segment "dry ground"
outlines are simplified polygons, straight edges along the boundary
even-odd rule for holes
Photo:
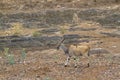
[[[86,61],[88,61],[84,58],[81,59],[77,68],[74,68],[74,64],[72,59],[71,62],[71,63],[68,67],[64,67],[64,62],[66,58],[66,57],[62,51],[57,51],[54,46],[54,49],[40,49],[39,47],[29,48],[25,49],[27,50],[26,54],[27,54],[24,62],[21,62],[20,59],[20,54],[21,50],[20,49],[14,50],[16,49],[11,49],[11,51],[15,56],[15,64],[11,65],[10,65],[5,57],[4,53],[5,52],[1,51],[0,56],[0,80],[120,80],[120,37],[110,37],[100,33],[103,32],[113,32],[118,31],[118,29],[104,28],[103,27],[103,26],[97,23],[86,21],[82,21],[78,26],[74,26],[78,28],[82,28],[81,30],[69,31],[70,27],[69,26],[65,27],[67,31],[66,34],[75,34],[87,36],[91,36],[93,38],[86,38],[90,41],[97,41],[98,43],[99,44],[91,45],[92,49],[95,48],[103,48],[109,51],[110,52],[109,54],[105,54],[97,55],[97,53],[92,55],[91,56],[92,60],[91,61],[90,68],[86,67]],[[3,4],[3,7],[0,6],[1,10],[0,12],[6,13],[10,12],[13,13],[17,11],[18,13],[22,11],[24,11],[23,12],[28,10],[30,12],[34,10],[36,11],[37,9],[41,10],[45,6],[41,6],[40,8],[40,0],[36,0],[37,1],[39,2],[36,7],[36,2],[34,2],[35,0],[32,1],[35,3],[33,4],[29,3],[29,1],[25,0],[23,1],[26,1],[26,4],[22,4],[25,3],[21,1],[21,3],[17,2],[15,4],[14,0],[10,3],[8,2],[9,7]],[[101,0],[100,4],[100,6],[98,1],[97,4],[96,4],[92,2],[91,3],[87,2],[86,4],[87,0],[82,0],[82,3],[80,1],[79,3],[75,2],[76,6],[72,5],[74,3],[70,2],[67,4],[68,3],[64,1],[66,0],[60,0],[63,2],[51,3],[55,5],[52,6],[47,3],[44,9],[47,9],[56,8],[57,4],[61,6],[61,7],[72,8],[83,8],[83,7],[87,8],[97,6],[97,7],[101,7],[101,9],[105,9],[103,8],[109,9],[111,8],[110,5],[115,5],[110,2],[110,4]],[[37,31],[36,30],[26,29],[21,33],[22,36],[25,32],[29,32],[25,34],[33,34],[32,31]],[[60,36],[61,35],[60,32],[56,32],[55,34],[50,34],[49,36],[59,35]],[[5,35],[4,31],[0,31],[0,34]],[[85,30],[88,29],[92,29],[95,28],[95,30]],[[110,6],[104,7],[102,6],[108,5]],[[83,5],[81,7],[80,4],[82,4]],[[85,38],[80,38],[83,39],[87,39]],[[7,1],[12,1],[10,0],[9,0]],[[104,4],[101,3],[105,2],[104,3]],[[67,3],[65,4],[62,3]],[[103,42],[101,43],[98,42]],[[21,0],[17,0],[19,1]]]
[[[17,49],[18,50],[11,50],[14,54],[16,63],[12,65],[8,64],[4,56],[4,52],[1,52],[0,63],[0,80],[119,80],[120,78],[120,72],[119,74],[120,66],[119,60],[120,54],[119,55],[120,49],[120,44],[119,46],[120,41],[120,38],[115,37],[111,37],[100,34],[101,30],[103,33],[104,31],[111,32],[117,30],[115,29],[103,28],[99,25],[93,26],[93,27],[83,22],[79,25],[85,25],[88,27],[81,27],[85,29],[92,28],[97,28],[96,30],[92,31],[75,31],[71,32],[67,31],[66,34],[74,33],[82,35],[86,35],[94,37],[91,39],[87,38],[91,41],[103,42],[100,44],[98,44],[92,45],[92,49],[95,48],[103,48],[107,50],[112,53],[107,54],[95,55],[98,53],[91,55],[92,60],[91,61],[91,65],[88,69],[88,67],[86,67],[86,61],[88,61],[84,58],[81,59],[77,68],[74,68],[74,64],[72,59],[71,62],[68,67],[64,67],[64,62],[66,58],[66,57],[62,51],[58,51],[54,48],[55,49],[41,49],[38,47],[31,48],[27,48],[27,55],[25,60],[22,64],[20,60],[20,54],[21,50]],[[91,25],[93,25],[92,23]],[[82,39],[84,39],[83,37]]]

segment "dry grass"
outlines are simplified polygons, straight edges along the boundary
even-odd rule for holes
[[[114,66],[113,64],[107,65],[109,61],[107,62],[102,61],[103,58],[106,59],[107,58],[102,57],[102,58],[97,56],[93,57],[93,59],[98,59],[99,57],[99,60],[93,60],[97,62],[96,64],[92,64],[92,66],[88,68],[85,67],[85,62],[83,62],[87,60],[83,59],[81,60],[78,68],[74,68],[73,65],[74,65],[71,60],[71,65],[66,68],[62,66],[64,66],[64,62],[66,58],[66,57],[63,52],[54,50],[56,49],[52,49],[42,50],[37,47],[33,47],[35,48],[30,48],[26,54],[25,63],[21,64],[20,62],[19,64],[20,55],[20,51],[18,50],[12,51],[14,52],[16,64],[15,64],[12,66],[8,64],[6,64],[6,61],[2,52],[0,54],[0,80],[8,80],[6,79],[12,80],[16,80],[20,79],[25,80],[33,80],[37,79],[44,80],[102,80],[98,78],[100,75],[103,76],[105,71],[110,69],[110,67],[114,68]],[[96,30],[92,31],[93,30],[87,31],[80,30],[76,31],[68,31],[71,25],[67,24],[65,24],[58,26],[61,32],[61,34],[77,34],[87,36],[91,36],[94,38],[86,38],[89,40],[98,40],[103,43],[97,45],[93,45],[93,47],[97,47],[104,48],[110,51],[113,55],[120,52],[120,47],[119,42],[120,44],[120,40],[119,38],[107,37],[104,35],[100,34],[101,31],[106,32],[110,32],[115,30],[113,29],[105,29],[99,24],[94,22],[88,21],[83,21],[79,22],[78,19],[77,15],[75,14],[73,17],[74,22],[78,25],[73,27],[79,27],[77,28],[87,29],[96,28]],[[16,8],[18,12],[20,8],[22,10],[24,11],[26,6],[28,7],[26,11],[30,9],[30,12],[34,10],[33,9],[37,10],[40,8],[39,5],[42,6],[38,3],[45,2],[42,0],[0,0],[0,4],[1,3],[5,4],[4,9],[3,7],[0,11],[3,12],[3,9],[8,15],[7,8],[9,11],[9,8],[11,12],[14,12],[14,8]],[[40,29],[32,29],[26,28],[20,23],[13,23],[10,28],[4,31],[1,30],[0,33],[1,36],[12,35],[17,35],[21,36],[28,35],[37,36],[42,35],[39,33]],[[55,5],[52,4],[51,5],[51,0],[49,0],[50,2],[46,3],[47,7],[45,5],[45,9],[47,8],[51,8],[50,6],[52,5],[52,8],[53,9],[55,8],[57,4],[61,6],[66,7],[70,7],[68,8],[74,7],[81,8],[80,3],[84,4],[84,6],[85,8],[87,4],[88,5],[92,3],[85,3],[89,1],[87,0],[79,0],[81,1],[76,0],[76,2],[73,0],[58,0],[58,3]],[[30,1],[32,1],[33,4],[32,5]],[[60,5],[61,4],[62,4],[65,3],[64,5]],[[116,59],[116,61],[118,61],[119,62],[120,61]],[[101,65],[100,65],[97,63],[101,63]],[[103,80],[106,78],[104,77],[103,77]],[[119,66],[118,64],[115,65]],[[114,75],[111,76],[115,77]],[[109,78],[106,79],[110,80]],[[102,5],[106,6],[103,4],[102,4]],[[38,8],[35,7],[38,6]],[[55,35],[54,33],[53,36]],[[85,38],[80,38],[83,39]],[[93,0],[89,0],[91,1]],[[74,2],[74,6],[73,4]],[[12,8],[11,6],[12,4]],[[12,9],[13,7],[13,11]]]
[[[15,35],[22,36],[27,35],[31,35],[39,29],[34,29],[24,28],[24,26],[20,23],[14,23],[10,26],[12,27],[5,30],[6,31],[1,30],[0,33],[1,36],[8,36]]]
[[[5,13],[11,12],[10,13],[18,11],[25,11],[23,12],[28,11],[33,11],[33,10],[35,11],[40,10],[44,8],[45,9],[51,9],[55,8],[54,9],[58,7],[59,8],[65,7],[66,8],[77,8],[92,7],[100,7],[101,5],[104,6],[108,6],[113,5],[116,3],[112,0],[108,0],[110,1],[104,0],[97,0],[96,4],[93,0],[0,0],[0,5],[1,3],[0,8],[0,12]],[[117,4],[119,4],[118,2]]]
[[[74,68],[73,63],[71,60],[72,65],[67,66],[69,67],[64,67],[64,62],[66,58],[64,54],[60,51],[56,51],[55,49],[51,49],[45,50],[37,51],[33,49],[30,51],[28,51],[26,57],[25,62],[24,64],[19,63],[12,65],[14,66],[6,65],[2,65],[4,66],[2,72],[0,72],[0,79],[5,79],[9,77],[11,79],[27,79],[31,79],[33,80],[37,78],[42,80],[46,79],[57,80],[89,80],[98,80],[100,75],[102,76],[101,73],[108,69],[110,66],[109,65],[105,65],[108,63],[102,63],[101,59],[105,59],[104,58],[100,58],[100,60],[93,64],[91,64],[91,65],[88,69],[88,66],[87,68],[84,62],[85,59],[81,59],[80,63],[79,61],[79,66],[78,68]],[[15,51],[15,58],[18,59],[20,58],[16,56],[19,55],[19,51]],[[93,57],[93,63],[94,61],[94,60],[98,58],[99,57]],[[103,64],[100,65],[98,64],[99,62]],[[114,65],[110,65],[112,66],[111,67],[114,67]],[[1,61],[0,63],[1,65]],[[23,75],[25,76],[22,76]]]

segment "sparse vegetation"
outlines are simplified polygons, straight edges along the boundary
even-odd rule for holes
[[[8,61],[10,65],[13,65],[15,63],[14,54],[10,54],[9,52],[9,48],[4,48],[5,57]]]
[[[8,56],[9,52],[9,48],[4,48],[4,52],[6,57]]]
[[[59,27],[61,35],[62,34],[63,35],[67,33],[68,32],[67,29],[68,29],[70,25],[66,23],[64,24]]]
[[[38,29],[34,28],[35,29],[25,28],[22,23],[16,22],[18,23],[12,23],[10,28],[6,29],[4,30],[6,31],[1,30],[0,33],[1,36],[14,36],[12,35],[17,36],[24,36],[29,34],[30,35],[41,35],[38,31]]]
[[[120,64],[120,39],[119,35],[120,31],[115,27],[120,27],[120,1],[118,0],[0,0],[0,51],[1,49],[0,57],[0,80],[119,80],[120,78]],[[62,35],[65,35],[66,41],[63,43],[68,47],[73,44],[75,48],[77,43],[86,42],[97,41],[97,43],[91,46],[90,50],[95,49],[91,54],[90,67],[85,67],[89,60],[85,57],[81,57],[77,68],[74,68],[74,61],[71,61],[67,68],[63,67],[66,57],[61,50],[56,50],[56,47]],[[114,35],[106,35],[106,33],[117,33]],[[100,49],[96,53],[96,48]],[[106,52],[101,49],[107,50]]]
[[[12,26],[12,28],[10,29],[13,33],[13,35],[20,35],[21,34],[23,29],[23,25],[20,23],[13,23]]]
[[[22,31],[23,33],[23,25],[20,23],[14,23],[13,22],[12,27],[5,31],[5,34],[8,35],[19,35],[17,36],[21,35]]]
[[[21,58],[22,62],[25,60],[26,56],[26,51],[24,47],[21,52]]]
[[[34,31],[32,34],[33,37],[38,37],[42,35],[43,34],[39,31]]]
[[[11,65],[15,64],[14,54],[10,54],[7,56],[9,64]]]
[[[67,33],[66,32],[66,29],[63,27],[60,28],[60,33],[63,34]]]

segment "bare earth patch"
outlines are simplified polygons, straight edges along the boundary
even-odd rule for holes
[[[0,26],[0,39],[1,43],[0,44],[0,80],[120,80],[120,20],[119,22],[120,14],[119,16],[120,11],[119,0],[117,4],[111,0],[100,0],[95,3],[93,0],[87,1],[89,0],[55,0],[53,3],[51,0],[47,0],[48,2],[41,0],[22,0],[24,1],[18,0],[4,0],[6,1],[0,0],[0,21],[1,19]],[[74,68],[74,62],[72,59],[68,67],[64,67],[64,63],[66,59],[66,57],[62,51],[57,51],[56,48],[57,43],[55,41],[56,39],[48,41],[46,44],[44,40],[48,38],[41,40],[40,36],[45,37],[57,36],[59,39],[63,34],[68,35],[74,34],[73,37],[81,37],[76,39],[78,40],[92,42],[97,42],[91,46],[91,50],[95,50],[97,49],[106,51],[97,51],[91,54],[91,59],[90,67],[86,67],[87,59],[82,57],[77,68]],[[3,51],[3,47],[7,47],[5,45],[10,46],[10,51],[14,55],[15,63],[10,65],[8,60],[5,56],[5,52]],[[23,46],[27,44],[26,53],[25,61],[21,61],[21,50],[23,47],[17,48],[16,45],[18,44]],[[77,16],[78,21],[77,25],[73,25],[72,22],[73,13],[77,12],[78,10],[78,18]],[[8,37],[12,35],[17,35],[18,39],[11,40],[11,36],[8,43],[6,38],[5,40],[6,34]],[[72,42],[72,38],[66,40],[67,45]],[[71,42],[67,43],[67,40],[71,40]],[[55,45],[49,46],[50,43]],[[17,23],[15,26],[11,24]],[[23,40],[21,36],[25,38]],[[16,46],[13,49],[12,46]]]

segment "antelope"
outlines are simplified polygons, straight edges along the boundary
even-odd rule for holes
[[[57,46],[57,50],[62,50],[65,54],[67,57],[67,58],[64,65],[65,65],[66,68],[71,58],[73,58],[75,62],[75,69],[77,67],[77,63],[80,57],[84,56],[88,58],[89,60],[90,52],[89,54],[90,48],[89,44],[85,43],[87,44],[84,43],[83,45],[82,43],[77,45],[64,46],[66,45],[62,42],[66,39],[64,37]],[[89,61],[87,65],[89,67],[90,66],[89,63]]]

